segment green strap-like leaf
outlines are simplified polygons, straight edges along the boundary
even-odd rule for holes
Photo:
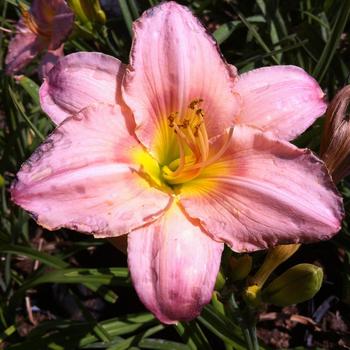
[[[183,340],[187,343],[188,347],[192,350],[212,350],[212,348],[200,326],[195,320],[190,322],[180,322],[174,326],[176,330]]]
[[[321,56],[313,72],[314,77],[320,82],[322,81],[332,61],[339,44],[340,37],[343,32],[348,20],[350,12],[350,0],[342,0],[340,4],[337,14],[337,16],[332,28],[331,34],[325,46]]]

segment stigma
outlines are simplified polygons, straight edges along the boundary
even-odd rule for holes
[[[199,176],[204,168],[218,160],[224,154],[228,147],[233,130],[230,130],[227,138],[220,150],[210,157],[210,145],[205,123],[205,113],[201,106],[204,99],[199,98],[190,102],[184,115],[180,116],[178,112],[171,113],[167,118],[168,127],[173,130],[176,137],[179,157],[167,165],[163,166],[162,171],[163,177],[166,182],[171,185],[175,185],[187,182]]]

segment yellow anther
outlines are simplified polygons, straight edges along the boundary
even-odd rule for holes
[[[177,150],[178,158],[172,160],[169,164],[162,166],[162,172],[164,180],[171,185],[178,185],[189,181],[197,177],[202,171],[206,167],[212,164],[224,155],[230,145],[230,141],[233,133],[233,128],[229,129],[221,147],[215,154],[209,157],[209,139],[205,124],[205,111],[198,105],[204,101],[201,99],[196,99],[191,102],[185,115],[181,115],[177,112],[171,113],[168,117],[169,127],[174,129],[174,133],[176,137],[178,149]]]
[[[196,110],[196,115],[203,118],[204,117],[204,113],[202,109],[200,108]]]
[[[172,127],[170,128],[174,127],[174,122],[175,118],[171,115],[169,116],[168,117],[169,123],[169,127]]]
[[[180,127],[187,128],[189,125],[189,120],[187,119],[185,119],[181,125],[178,126]]]
[[[171,113],[168,117],[169,127],[174,129],[174,133],[177,141],[179,158],[174,160],[170,164],[163,166],[162,170],[164,179],[170,184],[174,185],[183,183],[192,180],[200,174],[203,168],[213,163],[217,159],[216,155],[209,159],[209,140],[205,125],[205,113],[203,109],[199,107],[204,100],[200,98],[194,100],[189,103],[187,112],[182,116],[177,112]],[[232,129],[228,134],[227,140],[218,152],[220,157],[226,151],[232,134]]]
[[[198,137],[199,127],[200,129],[201,124],[198,124],[194,126],[194,133],[193,133],[195,137]]]
[[[188,107],[189,108],[194,110],[195,109],[199,107],[197,106],[201,105],[199,104],[203,102],[203,99],[199,98],[200,99],[196,99],[192,101],[191,102]]]

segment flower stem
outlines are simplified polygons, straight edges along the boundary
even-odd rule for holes
[[[242,332],[248,349],[251,350],[256,350],[253,348],[253,344],[252,342],[250,333],[249,329],[241,326]]]
[[[250,335],[252,343],[252,349],[255,350],[259,350],[260,347],[259,346],[258,340],[256,332],[256,326],[254,325],[252,325],[249,330]]]
[[[231,293],[227,303],[230,313],[231,317],[235,319],[241,328],[248,350],[259,350],[259,346],[258,341],[256,334],[255,321],[253,316],[250,312],[245,318],[242,314],[236,301],[233,293]]]

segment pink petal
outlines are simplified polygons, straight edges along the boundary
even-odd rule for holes
[[[52,33],[51,40],[49,46],[49,50],[55,50],[67,39],[73,28],[74,20],[74,14],[68,6],[64,0],[50,0],[54,13],[52,24]]]
[[[181,189],[181,202],[189,216],[199,219],[202,225],[215,239],[225,242],[238,252],[262,249],[279,244],[306,242],[328,239],[339,230],[343,214],[342,201],[323,163],[308,150],[297,148],[291,144],[278,140],[256,130],[237,126],[234,131],[230,146],[223,159],[205,170],[201,177]]]
[[[72,13],[72,10],[68,6],[64,0],[33,0],[30,8],[30,12],[34,17],[37,24],[43,27],[48,26],[52,23],[54,16],[61,12],[65,13],[66,12]]]
[[[65,40],[73,29],[74,14],[64,0],[34,0],[31,6],[30,11],[40,29],[44,32],[51,33],[48,45],[48,50],[56,50]]]
[[[46,42],[40,37],[28,30],[28,29],[23,22],[22,18],[18,23],[16,28],[17,34],[11,40],[9,46],[8,51],[5,62],[6,66],[6,73],[10,75],[15,74],[27,65],[39,52],[45,48]]]
[[[223,244],[215,242],[202,232],[200,228],[184,216],[177,204],[173,204],[164,216],[151,224],[130,233],[128,237],[128,262],[133,283],[140,298],[145,305],[161,322],[169,324],[193,319],[200,314],[202,307],[210,301],[220,263]]]
[[[57,64],[50,71],[46,80],[40,88],[40,99],[42,108],[51,118],[57,125],[67,117],[96,102],[101,102],[113,104],[119,99],[120,93],[120,83],[124,73],[124,65],[117,59],[101,53],[89,52],[81,52],[71,54],[59,60]]]
[[[239,94],[241,98],[241,105],[242,109],[237,122],[258,128],[263,131],[270,131],[280,139],[291,140],[298,136],[305,130],[320,116],[324,114],[327,106],[323,100],[324,94],[316,81],[301,68],[293,66],[275,66],[257,69],[241,75],[237,81],[235,88],[235,92]]]
[[[42,80],[47,77],[48,74],[55,64],[57,63],[58,59],[64,57],[64,52],[63,47],[63,43],[59,48],[55,50],[49,51],[45,54],[40,63],[38,69],[38,73],[41,80]]]
[[[140,166],[131,160],[131,155],[140,148],[139,144],[128,130],[129,122],[122,114],[119,106],[99,104],[89,107],[62,123],[22,166],[17,176],[18,181],[13,184],[11,192],[14,201],[32,214],[38,223],[51,230],[64,227],[91,233],[98,237],[106,237],[122,235],[157,218],[168,204],[169,199],[168,195],[153,188],[140,174]]]
[[[123,86],[123,96],[127,104],[134,112],[138,128],[136,133],[145,146],[152,150],[162,150],[156,155],[162,164],[166,155],[158,154],[166,151],[158,145],[156,134],[172,112],[179,112],[182,116],[187,110],[190,103],[195,99],[203,98],[202,106],[205,113],[206,125],[210,135],[216,135],[222,132],[223,128],[231,125],[238,112],[238,102],[232,92],[235,76],[235,70],[230,68],[221,57],[214,39],[208,35],[205,29],[186,7],[181,6],[173,2],[165,2],[145,12],[139,20],[134,23],[135,35],[131,53],[130,66],[127,70]]]

